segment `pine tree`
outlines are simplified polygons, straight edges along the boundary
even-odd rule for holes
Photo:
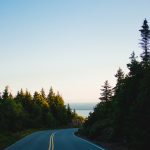
[[[51,87],[48,94],[47,98],[49,103],[51,103],[51,100],[52,102],[55,96],[55,94],[52,87]]]
[[[41,101],[41,95],[36,91],[35,90],[33,97],[33,101],[37,103],[40,103]]]
[[[130,71],[128,75],[130,76],[134,76],[140,73],[141,73],[142,69],[140,62],[139,62],[135,59],[137,59],[137,56],[135,56],[134,50],[129,58],[131,61],[128,65],[127,63],[127,66],[129,70]]]
[[[117,84],[121,84],[121,82],[124,78],[124,73],[121,68],[119,68],[115,76],[117,79]]]
[[[44,89],[42,88],[40,93],[43,98],[46,99],[46,95]]]
[[[140,44],[143,50],[143,53],[141,55],[143,62],[144,66],[147,66],[149,61],[150,61],[150,51],[149,53],[150,48],[149,50],[150,44],[149,42],[150,38],[150,32],[147,20],[145,19],[142,26],[142,29],[138,30],[141,32],[141,36],[142,38]]]
[[[69,103],[67,106],[67,121],[70,122],[71,122],[72,117],[72,113]]]
[[[103,92],[99,94],[101,94],[101,97],[99,99],[103,102],[107,102],[111,100],[112,96],[112,91],[111,87],[108,82],[109,81],[105,81],[104,84],[104,86],[101,86],[104,88],[100,90]]]
[[[119,90],[121,86],[122,84],[123,86],[124,73],[120,67],[115,75],[116,79],[117,77],[117,82],[115,88],[114,87],[114,91],[116,94],[117,90]]]
[[[9,100],[13,99],[13,97],[11,93],[9,92],[9,88],[10,87],[6,86],[2,96],[3,101],[4,100]]]
[[[17,92],[17,94],[14,99],[15,101],[22,104],[23,106],[25,103],[25,94],[22,88],[21,90]]]

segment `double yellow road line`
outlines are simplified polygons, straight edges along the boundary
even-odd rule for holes
[[[54,137],[55,133],[52,133],[49,140],[49,145],[48,150],[54,150]]]

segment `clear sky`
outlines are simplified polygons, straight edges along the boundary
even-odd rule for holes
[[[56,92],[58,90],[66,102],[94,102],[98,101],[101,86],[107,79],[113,87],[115,84],[115,79],[114,75],[120,66],[127,73],[126,65],[129,61],[129,57],[133,49],[138,56],[141,52],[139,45],[140,34],[138,30],[140,29],[144,19],[146,18],[150,22],[150,0],[66,0],[0,0],[0,89],[2,92],[6,85],[9,85],[14,95],[22,88],[27,89],[32,92],[40,91],[43,87],[47,93],[51,85]]]

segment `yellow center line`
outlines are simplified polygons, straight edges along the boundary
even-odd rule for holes
[[[50,137],[49,142],[48,150],[54,150],[54,137],[55,133],[52,133]]]
[[[53,150],[53,135],[52,133],[51,143],[51,147],[52,145],[51,150]]]
[[[48,150],[50,150],[51,146],[51,137],[50,135],[49,143]]]

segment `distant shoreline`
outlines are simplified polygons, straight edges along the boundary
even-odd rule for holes
[[[94,110],[92,109],[74,109],[77,110]],[[72,109],[70,110],[75,110],[73,109]]]

